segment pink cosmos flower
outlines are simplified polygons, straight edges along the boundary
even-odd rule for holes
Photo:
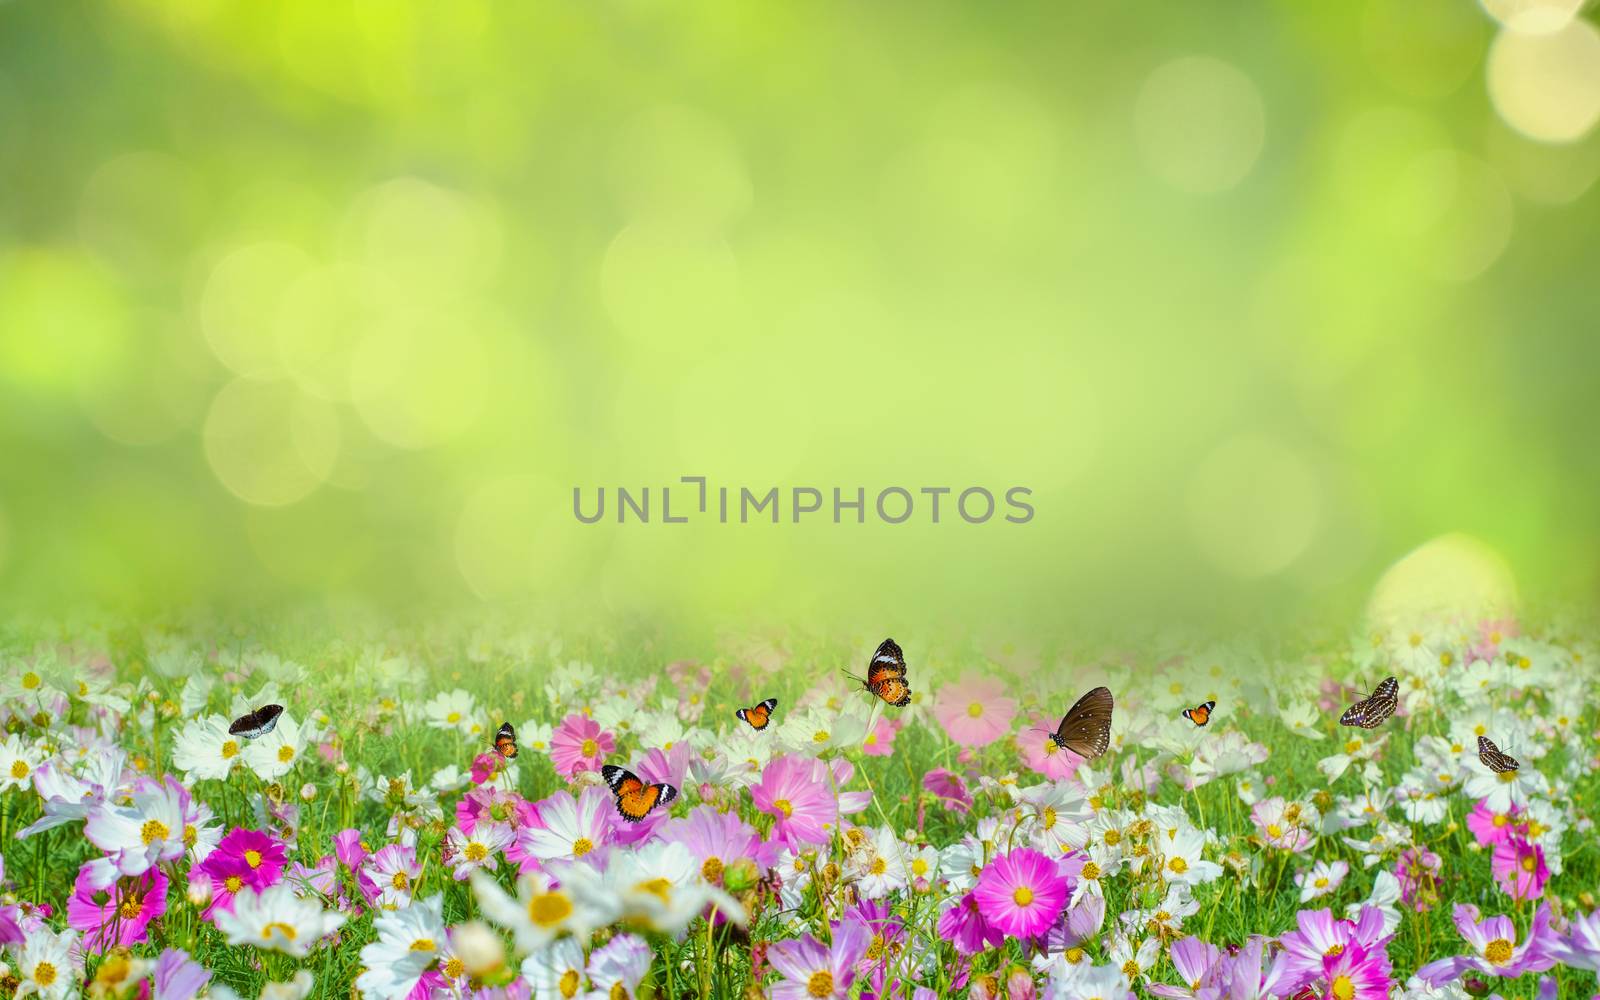
[[[1269,847],[1299,853],[1308,849],[1314,844],[1316,837],[1296,820],[1291,813],[1289,804],[1280,796],[1257,801],[1251,808],[1251,817],[1263,839]]]
[[[353,872],[360,868],[368,853],[365,845],[362,841],[360,830],[348,828],[341,831],[333,837],[334,851],[340,863]]]
[[[1548,904],[1540,905],[1535,913],[1527,938],[1520,941],[1511,916],[1499,915],[1480,920],[1478,907],[1468,904],[1456,904],[1453,913],[1455,926],[1472,950],[1471,954],[1440,959],[1426,964],[1417,971],[1416,976],[1430,985],[1437,986],[1454,980],[1470,970],[1486,976],[1517,978],[1528,972],[1543,972],[1556,963],[1555,954],[1561,947],[1560,937],[1550,927],[1551,912]]]
[[[1147,988],[1151,994],[1171,1000],[1190,1000],[1201,990],[1206,990],[1208,995],[1222,995],[1222,991],[1216,989],[1215,980],[1223,967],[1221,949],[1194,936],[1189,936],[1176,941],[1170,946],[1169,953],[1172,965],[1183,985],[1173,986],[1161,983],[1150,983]]]
[[[1334,955],[1324,956],[1321,976],[1313,982],[1326,983],[1325,988],[1317,993],[1339,1000],[1388,1000],[1394,984],[1387,954],[1380,948],[1370,951],[1356,945]]]
[[[1512,898],[1517,900],[1532,899],[1541,896],[1550,876],[1542,848],[1519,837],[1512,837],[1495,845],[1491,862],[1491,869],[1495,879]]]
[[[1273,979],[1281,981],[1283,993],[1295,992],[1325,975],[1324,958],[1349,950],[1358,949],[1365,955],[1382,956],[1383,973],[1387,976],[1389,968],[1385,947],[1390,937],[1384,933],[1383,911],[1374,906],[1363,906],[1356,921],[1335,918],[1329,910],[1301,910],[1297,915],[1297,929],[1279,936],[1283,950],[1272,969]]]
[[[770,988],[770,996],[775,1000],[847,1000],[857,975],[856,966],[866,952],[870,942],[869,932],[862,923],[848,921],[834,926],[831,946],[824,946],[809,934],[771,944],[767,950],[767,961],[786,978]]]
[[[1494,846],[1502,843],[1513,836],[1516,818],[1520,810],[1514,803],[1506,813],[1498,813],[1489,807],[1487,800],[1477,802],[1465,821],[1468,828],[1480,845],[1486,847]]]
[[[499,769],[504,759],[496,751],[488,751],[477,755],[472,762],[470,772],[470,778],[473,784],[480,786],[492,780]]]
[[[942,768],[936,768],[924,774],[923,787],[935,795],[944,808],[951,811],[964,814],[970,810],[973,800],[960,776]]]
[[[701,874],[708,883],[721,887],[726,883],[724,877],[728,869],[747,860],[753,863],[757,876],[769,872],[776,859],[777,846],[763,841],[758,832],[735,813],[722,813],[707,805],[700,805],[682,819],[672,819],[661,827],[660,834],[662,841],[683,843],[700,865]]]
[[[1061,914],[1069,893],[1068,879],[1064,877],[1055,861],[1030,848],[1019,848],[996,857],[983,870],[972,893],[985,922],[1003,933],[1022,938],[1032,938],[1043,934]]]
[[[955,683],[946,685],[939,690],[933,703],[933,713],[952,741],[962,747],[981,747],[1000,739],[1009,730],[1017,709],[1017,701],[1005,695],[1006,684],[999,678],[968,673]]]
[[[938,934],[941,939],[950,941],[959,955],[971,956],[989,948],[997,946],[1004,941],[1004,934],[984,921],[975,894],[968,892],[941,914],[938,923]]]
[[[792,755],[783,755],[771,759],[763,771],[761,780],[749,790],[756,808],[776,818],[771,837],[797,851],[801,845],[826,843],[830,835],[829,828],[837,822],[840,815],[861,811],[870,801],[870,793],[839,792],[836,799],[833,789],[842,787],[854,773],[854,767],[841,759],[830,763]]]
[[[415,884],[422,875],[422,868],[414,848],[394,842],[369,855],[358,876],[358,883],[368,902],[387,908],[397,908],[409,905]]]
[[[1402,902],[1418,912],[1429,911],[1438,897],[1439,874],[1442,869],[1441,857],[1425,848],[1412,847],[1404,851],[1397,860],[1394,874],[1400,885]]]
[[[169,880],[162,868],[152,868],[142,875],[117,877],[111,867],[90,862],[80,868],[73,894],[67,902],[68,925],[84,934],[84,946],[95,951],[104,951],[114,947],[125,947],[146,941],[148,923],[165,913]],[[102,877],[113,876],[108,883]]]
[[[550,755],[556,770],[563,777],[569,779],[584,771],[598,771],[605,759],[616,747],[615,738],[611,733],[603,731],[599,723],[579,713],[572,713],[565,717],[552,735]]]
[[[508,823],[515,828],[520,825],[517,820],[519,804],[523,801],[517,794],[491,786],[482,786],[468,790],[457,802],[455,810],[456,824],[464,833],[472,834],[479,822],[495,823]]]
[[[1061,781],[1073,777],[1083,758],[1072,752],[1061,748],[1051,738],[1054,722],[1036,714],[1030,717],[1028,726],[1022,729],[1016,737],[1021,757],[1027,767],[1053,781]]]
[[[212,978],[212,972],[192,959],[188,952],[177,948],[168,948],[158,957],[154,971],[153,996],[159,1000],[193,1000]]]
[[[887,756],[893,753],[895,739],[902,724],[897,720],[892,720],[887,717],[880,717],[872,729],[864,738],[861,747],[863,753],[872,756]]]

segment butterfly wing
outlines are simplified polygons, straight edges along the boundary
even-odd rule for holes
[[[283,711],[283,706],[276,704],[269,704],[236,719],[229,727],[229,734],[240,736],[246,739],[256,739],[273,731]]]
[[[1083,695],[1066,713],[1052,738],[1058,746],[1072,751],[1085,759],[1094,759],[1104,754],[1110,747],[1110,732],[1114,700],[1108,688],[1100,686]]]
[[[1210,715],[1215,706],[1214,699],[1192,708],[1183,710],[1183,716],[1196,725],[1202,727],[1208,724]]]
[[[736,717],[745,722],[758,731],[766,728],[770,721],[771,715],[777,704],[777,698],[769,698],[750,708],[742,708],[736,711]]]
[[[501,756],[507,759],[515,758],[518,752],[515,731],[511,724],[504,722],[497,732],[494,741],[494,748]]]
[[[879,646],[869,664],[867,674],[867,682],[869,686],[890,677],[905,677],[907,671],[902,650],[892,638],[886,638]]]
[[[1388,718],[1396,709],[1398,702],[1398,682],[1396,677],[1390,676],[1382,681],[1369,697],[1351,705],[1339,719],[1341,725],[1371,729],[1375,728]]]
[[[603,765],[602,777],[614,794],[618,811],[625,820],[636,823],[642,820],[657,806],[669,804],[676,799],[678,793],[675,787],[664,783],[646,784],[628,769],[614,765]]]
[[[1505,773],[1517,770],[1520,766],[1520,761],[1502,752],[1491,740],[1484,736],[1478,736],[1478,753],[1480,761],[1494,773]]]
[[[888,704],[895,707],[904,707],[910,703],[912,691],[905,679],[899,676],[887,676],[875,681],[869,681],[867,687],[876,696],[880,698]]]

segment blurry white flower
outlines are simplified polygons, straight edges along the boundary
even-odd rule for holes
[[[231,945],[249,944],[261,949],[281,951],[298,958],[304,958],[319,941],[343,925],[346,918],[343,914],[325,910],[318,898],[300,898],[287,883],[260,890],[247,889],[236,895],[232,912],[221,909],[214,911],[213,920]]]
[[[422,975],[435,960],[446,939],[446,927],[442,918],[443,894],[438,894],[401,909],[379,912],[373,924],[377,939],[362,947],[360,955],[365,968],[355,983],[366,996],[383,1000],[400,1000],[415,988]]]
[[[175,739],[172,757],[173,764],[185,773],[185,779],[190,782],[203,779],[225,780],[235,766],[243,763],[242,750],[243,738],[230,735],[228,729],[231,721],[219,715],[211,715],[201,719],[195,719],[185,724]]]

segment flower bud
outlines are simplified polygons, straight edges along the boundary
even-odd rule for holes
[[[461,960],[469,976],[486,977],[502,966],[505,960],[504,946],[498,935],[484,923],[474,920],[458,926],[452,931],[451,942],[456,954]]]

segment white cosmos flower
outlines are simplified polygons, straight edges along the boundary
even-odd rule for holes
[[[860,857],[857,890],[862,897],[869,899],[880,899],[906,886],[909,874],[907,856],[912,849],[896,836],[891,828],[884,827],[875,831]]]
[[[1331,863],[1318,860],[1310,870],[1296,873],[1294,877],[1295,883],[1301,887],[1300,899],[1302,903],[1336,891],[1350,871],[1348,863],[1342,860],[1337,860]]]
[[[0,792],[25,788],[31,785],[34,770],[43,762],[43,756],[36,748],[25,743],[18,734],[12,733],[0,742]]]
[[[248,742],[243,751],[244,762],[264,781],[274,781],[289,773],[305,750],[305,733],[301,724],[286,711],[281,714],[273,731]]]
[[[97,804],[87,812],[84,831],[86,837],[108,855],[122,875],[141,875],[159,862],[176,860],[183,856],[185,849],[186,820],[183,806],[184,790],[170,775],[164,782],[144,781],[127,806],[114,806],[105,801]]]
[[[1297,735],[1309,739],[1320,740],[1325,737],[1319,726],[1322,719],[1322,714],[1313,701],[1299,699],[1279,708],[1278,712],[1281,720],[1285,726]]]
[[[287,883],[260,890],[248,889],[236,895],[232,912],[216,909],[213,919],[230,944],[239,945],[250,944],[260,949],[280,951],[298,958],[304,958],[316,944],[341,926],[347,918],[342,914],[326,910],[317,898],[300,898]]]
[[[574,938],[564,938],[529,954],[521,963],[520,972],[531,988],[534,1000],[570,1000],[578,995],[585,978],[586,964],[583,944]]]
[[[472,834],[466,834],[459,827],[451,826],[447,833],[443,854],[457,881],[465,881],[473,872],[481,870],[493,871],[498,867],[497,856],[515,840],[511,827],[504,823],[478,822]]]
[[[548,753],[554,729],[550,723],[531,719],[525,721],[516,727],[519,748],[539,753]]]
[[[747,918],[742,906],[724,891],[707,884],[701,876],[699,865],[683,843],[655,841],[629,850],[613,849],[606,853],[603,871],[583,862],[553,862],[548,866],[564,888],[570,888],[575,899],[594,912],[603,915],[603,924],[625,919],[677,937],[711,904],[727,919],[742,926]]]
[[[490,921],[511,931],[519,952],[529,953],[546,946],[566,932],[582,937],[608,922],[579,901],[566,884],[552,890],[552,878],[542,873],[524,874],[517,879],[517,898],[510,897],[484,872],[474,872],[470,877],[470,883],[484,916]]]
[[[208,674],[197,672],[190,675],[185,681],[179,699],[180,712],[184,718],[194,717],[206,707],[211,691],[215,684],[215,678]]]
[[[360,955],[365,969],[355,982],[365,996],[379,1000],[401,1000],[415,988],[422,975],[437,958],[447,941],[447,930],[442,917],[443,894],[437,894],[400,910],[380,911],[373,925],[378,938],[362,948]]]
[[[172,760],[174,765],[185,773],[186,780],[191,782],[202,779],[225,780],[234,768],[243,762],[242,751],[243,738],[228,734],[230,721],[223,716],[214,714],[188,722],[179,733],[175,741]]]
[[[1401,888],[1398,880],[1391,870],[1385,868],[1378,870],[1374,878],[1374,883],[1371,895],[1366,901],[1349,904],[1346,908],[1347,917],[1352,920],[1358,920],[1363,907],[1370,906],[1377,908],[1384,916],[1384,936],[1392,935],[1400,925],[1403,918],[1396,906],[1401,898]]]
[[[631,934],[619,934],[604,946],[595,950],[590,956],[587,969],[593,990],[583,1000],[615,1000],[619,997],[631,999],[638,996],[639,986],[647,973],[654,957],[654,952],[642,938]]]
[[[1089,822],[1094,816],[1081,787],[1076,781],[1043,782],[1020,790],[1017,797],[1026,805],[1023,812],[1033,844],[1048,854],[1059,854],[1071,849],[1082,849],[1089,840]]]
[[[1157,838],[1162,857],[1161,875],[1167,882],[1183,882],[1194,885],[1212,881],[1223,873],[1221,866],[1214,862],[1204,860],[1202,854],[1206,841],[1204,833],[1196,829],[1179,830],[1170,837]]]
[[[431,728],[456,731],[464,735],[471,735],[475,728],[481,728],[479,721],[480,710],[473,696],[466,691],[458,688],[447,692],[440,692],[422,706],[423,716]]]
[[[66,930],[57,934],[43,927],[27,935],[23,944],[17,949],[14,973],[18,979],[15,996],[17,1000],[29,996],[37,996],[49,1000],[56,1000],[77,994],[82,973],[81,963],[73,958],[78,935],[76,930]]]

